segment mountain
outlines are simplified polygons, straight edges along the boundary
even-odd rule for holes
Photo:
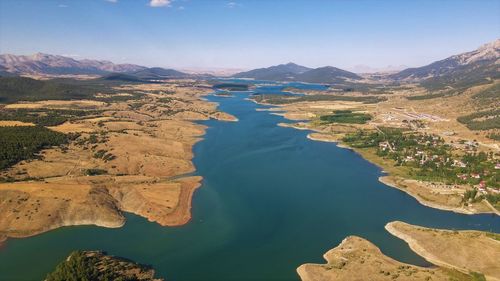
[[[437,61],[425,66],[416,68],[409,68],[394,74],[388,76],[389,78],[400,81],[413,81],[420,82],[425,87],[429,89],[439,89],[447,86],[456,87],[464,87],[475,84],[486,83],[494,79],[500,79],[500,39],[499,39],[484,45],[476,50],[452,56],[443,60]]]
[[[167,69],[156,67],[152,67],[154,68],[146,68],[138,71],[132,72],[127,73],[140,79],[151,80],[156,80],[176,78],[188,78],[194,76],[189,74],[172,69]]]
[[[272,66],[267,68],[261,68],[235,74],[233,77],[238,78],[252,78],[258,80],[263,80],[282,81],[293,80],[297,75],[306,72],[312,69],[307,67],[302,66],[292,63],[288,63],[286,64],[281,64],[276,66]]]
[[[9,77],[16,76],[16,75],[11,73],[6,70],[6,68],[0,65],[0,77]]]
[[[330,66],[322,67],[314,69],[302,66],[292,63],[287,64],[283,64],[266,68],[262,68],[236,74],[232,77],[241,78],[252,78],[260,80],[283,81],[296,81],[312,83],[326,83],[324,84],[342,83],[351,80],[359,80],[363,78],[354,73]]]
[[[321,83],[330,84],[343,83],[349,80],[361,80],[361,77],[354,73],[337,68],[336,67],[326,66],[327,67],[322,67],[310,70],[306,72],[300,74],[296,76],[296,81],[311,83]]]
[[[131,64],[115,64],[109,61],[89,60],[75,60],[75,59],[58,55],[52,55],[40,53],[32,55],[16,55],[6,54],[0,55],[0,65],[5,69],[4,71],[21,75],[53,75],[76,74],[101,75],[112,72],[131,72],[145,69],[145,67]]]

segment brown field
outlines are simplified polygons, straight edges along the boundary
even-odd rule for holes
[[[140,100],[121,101],[104,104],[86,101],[82,103],[61,101],[40,102],[30,106],[58,107],[62,106],[70,108],[101,105],[104,111],[101,116],[73,120],[50,129],[66,133],[79,133],[78,138],[67,145],[43,150],[40,159],[21,161],[10,168],[0,172],[0,176],[15,181],[0,184],[0,238],[13,237],[25,237],[41,233],[61,226],[91,224],[108,227],[118,227],[124,224],[123,212],[131,212],[163,225],[180,225],[189,221],[192,195],[200,185],[201,177],[181,177],[194,171],[192,146],[203,137],[206,128],[191,121],[211,118],[236,122],[236,117],[217,111],[217,104],[201,100],[209,90],[171,84],[150,84],[126,86],[146,93]],[[153,91],[168,91],[168,94],[154,93],[147,93]],[[165,102],[161,98],[174,98]]]
[[[0,121],[0,127],[17,126],[33,126],[36,125],[30,122],[12,121]]]
[[[444,267],[452,268],[465,273],[472,272],[476,272],[484,274],[487,280],[500,280],[500,235],[496,234],[477,231],[457,231],[433,229],[416,226],[400,222],[392,222],[386,225],[386,229],[392,234],[408,243],[412,250],[434,264]]]
[[[375,281],[384,281],[397,280],[401,281],[424,280],[453,280],[460,281],[471,280],[470,276],[452,269],[441,268],[437,267],[425,268],[403,263],[386,256],[372,243],[362,238],[354,236],[349,236],[343,240],[341,244],[335,248],[327,252],[324,257],[327,262],[326,264],[304,264],[296,269],[302,281],[332,281],[339,280],[362,281],[368,280]]]
[[[107,104],[101,101],[87,100],[70,101],[62,100],[49,100],[45,101],[41,101],[37,102],[27,103],[22,102],[13,104],[9,104],[4,107],[7,109],[25,109],[48,108],[95,108],[103,106]]]

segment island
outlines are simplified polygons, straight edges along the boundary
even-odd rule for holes
[[[45,281],[87,280],[103,281],[108,280],[117,280],[154,281],[164,281],[164,278],[155,278],[155,272],[151,267],[138,264],[126,259],[107,255],[99,251],[74,251],[63,261],[58,265],[55,270],[46,276]]]

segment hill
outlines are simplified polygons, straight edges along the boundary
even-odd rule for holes
[[[166,69],[158,67],[154,67],[152,68],[148,68],[142,69],[138,71],[128,73],[140,79],[151,80],[161,79],[184,78],[188,78],[194,76],[189,74],[185,73],[172,69]]]
[[[354,73],[337,68],[336,67],[326,66],[327,67],[316,68],[300,74],[296,77],[296,81],[299,81],[311,83],[319,83],[330,84],[341,83],[345,82],[349,80],[361,80],[361,77]]]
[[[107,255],[99,251],[75,251],[67,258],[58,265],[54,271],[48,274],[45,280],[50,281],[75,280],[94,280],[98,281],[105,280],[114,280],[161,281],[165,279],[155,277],[155,272],[151,267],[135,263],[127,259]]]
[[[114,81],[133,82],[148,82],[134,75],[127,74],[121,73],[112,73],[103,76],[95,80],[98,81]]]
[[[343,83],[350,80],[360,80],[363,78],[354,73],[337,68],[329,66],[312,69],[292,63],[283,64],[266,68],[262,68],[236,74],[232,77],[241,78],[251,78],[259,80],[284,81],[292,81],[312,83],[321,83],[328,84]]]
[[[259,80],[284,81],[293,81],[297,75],[305,72],[311,70],[311,68],[306,67],[292,63],[288,63],[286,64],[282,64],[265,68],[261,68],[235,74],[233,77],[238,78],[251,78]]]
[[[493,79],[500,79],[500,39],[499,39],[484,45],[473,51],[452,56],[443,60],[437,61],[425,66],[416,68],[409,68],[394,74],[388,76],[389,78],[399,81],[419,82],[426,88],[430,90],[437,90],[451,87],[456,88],[466,88],[474,85],[488,83]]]
[[[15,102],[21,100],[27,100],[31,101],[53,99],[61,99],[65,100],[72,99],[85,99],[99,91],[93,86],[74,83],[64,83],[52,80],[39,80],[23,77],[0,77],[0,103],[6,103]]]

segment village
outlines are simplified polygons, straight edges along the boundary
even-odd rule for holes
[[[494,205],[500,201],[500,162],[497,155],[476,150],[479,145],[474,141],[461,141],[457,143],[448,144],[439,136],[431,134],[423,134],[396,128],[379,127],[377,131],[359,131],[355,133],[346,135],[343,140],[354,148],[375,148],[377,156],[393,160],[395,165],[407,168],[409,177],[427,182],[441,183],[450,188],[455,188],[459,185],[466,186],[475,191],[473,197],[465,195],[464,199],[479,200],[486,199]]]

